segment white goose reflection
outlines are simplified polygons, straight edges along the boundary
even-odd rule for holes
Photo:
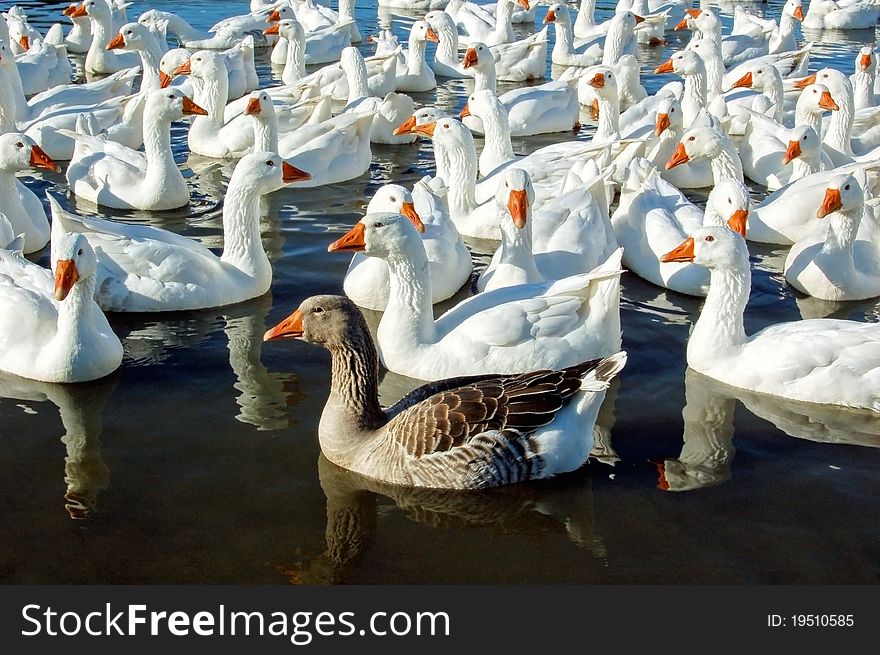
[[[119,375],[115,374],[91,383],[65,385],[40,382],[26,379],[0,372],[0,397],[31,402],[51,402],[58,407],[65,434],[60,438],[66,449],[64,476],[66,485],[65,508],[71,518],[77,520],[87,519],[97,510],[99,494],[108,488],[110,481],[110,472],[102,457],[100,437],[103,427],[103,410],[116,387]]]

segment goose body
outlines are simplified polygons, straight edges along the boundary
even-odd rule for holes
[[[842,30],[873,29],[880,18],[880,5],[870,0],[856,0],[838,3],[831,0],[811,0],[806,15],[803,20],[804,29],[821,30]]]
[[[85,59],[85,69],[88,74],[95,75],[104,75],[114,73],[138,64],[138,57],[132,53],[119,53],[114,50],[108,50],[108,46],[115,33],[111,7],[106,0],[84,0],[78,11],[74,13],[75,17],[82,14],[88,17],[90,21],[92,40]]]
[[[12,238],[22,234],[24,238],[21,248],[25,253],[38,252],[48,243],[50,235],[50,227],[44,208],[38,197],[16,177],[16,173],[34,168],[45,168],[57,173],[60,169],[30,137],[20,133],[10,132],[0,136],[0,195],[3,199],[3,212],[12,232]]]

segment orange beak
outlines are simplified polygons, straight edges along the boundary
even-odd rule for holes
[[[274,327],[265,332],[263,339],[264,342],[280,339],[300,338],[303,334],[302,314],[298,308],[295,312]]]
[[[292,165],[285,161],[282,161],[282,180],[286,183],[293,183],[293,182],[310,180],[313,177],[308,173]]]
[[[698,9],[686,9],[686,13],[692,18],[696,18],[700,16],[702,12],[702,10]]]
[[[655,74],[668,73],[674,71],[672,59],[670,58],[655,69]]]
[[[425,232],[425,227],[418,214],[415,209],[413,202],[404,202],[401,209],[401,213],[409,219],[418,232],[423,233]]]
[[[68,15],[71,17],[84,17],[88,15],[85,4],[83,3],[75,8],[71,14]]]
[[[29,163],[32,166],[36,168],[45,168],[59,174],[61,167],[48,156],[46,152],[41,149],[38,145],[33,145],[31,151]]]
[[[665,463],[663,462],[654,462],[656,467],[658,475],[658,489],[665,491],[669,491],[670,487],[667,477],[666,478]]]
[[[208,115],[208,112],[203,108],[198,105],[188,97],[184,95],[183,100],[183,113],[186,115]]]
[[[677,166],[689,162],[689,157],[685,149],[684,144],[679,143],[672,155],[665,165],[666,169],[669,170]]]
[[[671,251],[660,258],[660,261],[664,263],[677,262],[691,262],[694,258],[694,247],[695,243],[693,238],[689,237],[687,240]]]
[[[839,109],[838,105],[833,99],[829,91],[824,91],[820,97],[819,106],[824,109],[829,110],[835,111]]]
[[[278,35],[280,32],[280,23],[274,23],[269,27],[262,31],[264,35]]]
[[[66,259],[68,260],[58,260],[56,264],[54,291],[55,300],[62,301],[66,299],[74,285],[79,280],[79,276],[74,260]]]
[[[414,133],[431,138],[432,138],[436,127],[436,122],[432,122],[421,125],[417,125],[413,126],[410,132]]]
[[[815,73],[794,83],[794,87],[798,89],[803,89],[812,84],[816,82],[817,77]]]
[[[191,74],[191,62],[188,58],[184,63],[175,68],[173,72],[172,71],[173,76],[182,75],[186,75]]]
[[[476,50],[473,48],[468,48],[463,59],[463,68],[467,69],[477,64],[479,60]]]
[[[753,83],[752,73],[748,72],[742,77],[732,85],[732,88],[751,88]]]
[[[515,226],[519,229],[523,229],[526,224],[527,218],[528,202],[527,195],[525,190],[511,190],[510,193],[507,207]]]
[[[544,21],[545,24],[553,22],[555,22],[556,18],[555,12],[553,10],[549,10],[546,15]]]
[[[659,136],[667,129],[668,129],[671,123],[669,116],[665,113],[658,113],[656,122],[655,131],[655,136]]]
[[[800,140],[794,140],[790,141],[782,161],[783,161],[783,165],[787,165],[789,163],[794,159],[801,156]]]
[[[469,105],[467,102],[460,112],[459,116],[462,118],[466,117],[471,116],[471,113],[469,109]]]
[[[72,17],[75,13],[77,9],[78,5],[72,4],[66,8],[62,11],[62,15],[69,17]]]
[[[645,21],[645,18],[639,15],[634,15],[635,20],[636,24],[639,24]]]
[[[27,51],[29,48],[30,43],[29,42],[29,36],[25,35],[21,37],[20,36],[19,43],[23,50]]]
[[[528,0],[517,0],[517,3],[526,11],[530,10],[530,6]]]
[[[683,30],[688,28],[688,19],[689,18],[685,17],[674,27],[674,31],[678,31]]]
[[[868,54],[862,54],[859,58],[859,64],[862,69],[867,70],[871,66],[872,60],[872,55]]]
[[[595,88],[604,88],[605,82],[605,78],[604,73],[596,73],[592,79],[587,83],[591,86]]]
[[[125,41],[123,36],[120,32],[109,42],[106,49],[109,50],[120,49],[125,47]]]
[[[244,112],[245,115],[259,114],[261,110],[259,98],[254,97],[250,99]]]
[[[739,234],[744,238],[746,237],[746,229],[748,214],[748,210],[742,209],[735,211],[728,221],[728,227]]]
[[[803,21],[804,17],[803,10],[801,6],[797,6],[799,7],[796,7],[793,13],[793,17],[799,21]]]
[[[328,246],[328,252],[338,252],[342,251],[355,252],[361,252],[365,250],[366,245],[364,239],[365,228],[364,224],[359,222],[345,235]]]
[[[160,70],[159,74],[160,78],[160,84],[161,88],[166,88],[170,85],[172,81],[172,77],[167,74],[163,71]]]
[[[411,116],[401,125],[394,129],[393,135],[399,135],[412,133],[413,129],[416,125],[416,120],[415,116]]]
[[[437,34],[433,29],[429,27],[426,32],[426,40],[432,42],[439,43],[439,38]]]
[[[279,10],[275,9],[267,18],[267,22],[274,22],[279,21],[281,20],[281,16]]]
[[[817,218],[824,218],[829,214],[840,209],[842,206],[841,197],[839,189],[827,188],[824,199],[817,213]]]

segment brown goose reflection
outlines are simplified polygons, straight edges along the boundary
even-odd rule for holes
[[[65,496],[65,508],[72,519],[80,520],[89,518],[97,509],[98,494],[109,487],[110,472],[102,457],[100,437],[103,427],[102,417],[104,409],[118,382],[118,373],[91,383],[68,385],[43,383],[0,372],[0,396],[13,399],[34,402],[50,401],[58,407],[65,434],[60,438],[66,449],[64,479],[67,485]]]
[[[327,498],[327,521],[324,550],[312,556],[302,552],[300,562],[276,567],[295,584],[335,584],[345,582],[357,568],[361,558],[380,537],[378,502],[380,496],[392,500],[412,521],[438,529],[484,528],[498,534],[565,534],[573,542],[588,549],[598,560],[607,557],[604,542],[595,531],[592,492],[589,473],[583,470],[547,483],[515,485],[486,492],[462,492],[400,487],[369,479],[335,465],[321,455],[318,462],[320,484]]]

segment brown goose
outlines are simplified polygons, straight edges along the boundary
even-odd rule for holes
[[[331,391],[319,424],[319,442],[328,459],[340,466],[378,480],[407,486],[458,489],[482,489],[533,479],[545,478],[578,468],[586,461],[593,444],[593,427],[609,381],[625,366],[626,354],[622,352],[557,371],[546,370],[514,375],[481,375],[448,379],[421,386],[386,410],[378,402],[378,354],[361,311],[346,297],[326,295],[307,298],[292,315],[265,333],[264,341],[295,337],[327,348],[332,356]]]

